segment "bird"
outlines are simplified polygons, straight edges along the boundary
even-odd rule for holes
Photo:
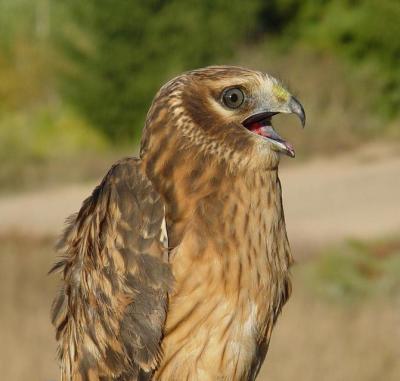
[[[295,114],[305,124],[304,108],[279,80],[264,72],[235,66],[211,66],[186,72],[167,82],[156,94],[146,117],[138,157],[127,157],[115,163],[78,212],[70,217],[58,244],[59,258],[51,271],[61,273],[61,285],[52,305],[52,322],[55,327],[62,381],[104,381],[255,380],[266,355],[274,325],[291,292],[290,267],[293,261],[286,230],[278,168],[282,156],[295,157],[294,146],[281,137],[272,125],[272,116],[281,113]]]

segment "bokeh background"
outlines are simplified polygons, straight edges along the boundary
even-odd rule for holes
[[[211,64],[239,64],[266,71],[282,79],[304,104],[308,116],[307,129],[300,131],[290,117],[278,116],[276,122],[281,133],[296,146],[296,160],[282,159],[281,173],[288,231],[296,263],[293,269],[293,295],[283,312],[272,338],[271,347],[259,379],[267,381],[304,380],[400,380],[400,2],[396,0],[202,0],[147,0],[84,0],[0,0],[0,379],[11,381],[29,380],[48,381],[58,379],[54,334],[49,321],[49,308],[58,282],[57,277],[45,275],[55,259],[54,244],[66,216],[79,208],[80,203],[116,159],[136,152],[146,112],[153,96],[162,83],[182,71]]]

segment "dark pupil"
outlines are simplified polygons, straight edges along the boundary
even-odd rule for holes
[[[236,103],[238,100],[238,95],[235,93],[234,93],[230,95],[230,98],[231,102]]]

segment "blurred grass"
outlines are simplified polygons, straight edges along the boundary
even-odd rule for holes
[[[400,239],[387,239],[374,242],[363,242],[355,240],[350,240],[340,245],[325,249],[318,257],[301,269],[303,279],[310,289],[322,298],[348,303],[352,303],[371,298],[400,296]]]
[[[56,279],[46,275],[54,259],[53,244],[53,239],[49,238],[38,239],[18,236],[9,236],[0,238],[0,300],[1,304],[0,325],[0,335],[1,339],[0,352],[0,372],[2,380],[16,381],[29,380],[46,381],[58,379],[56,356],[56,348],[50,324],[50,313],[51,299],[56,287]]]
[[[318,297],[305,281],[301,273],[305,264],[298,264],[293,270],[293,292],[278,321],[273,333],[269,351],[258,381],[291,381],[296,380],[319,381],[375,381],[379,380],[397,381],[400,373],[400,345],[400,293],[386,295],[382,293],[373,297],[360,299],[355,303],[343,303],[329,297]]]

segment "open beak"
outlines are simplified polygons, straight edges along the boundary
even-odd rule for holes
[[[282,138],[273,128],[272,123],[272,117],[279,113],[295,113],[299,118],[303,128],[305,125],[306,118],[303,106],[301,104],[296,98],[292,96],[287,104],[281,109],[274,111],[264,111],[258,112],[248,117],[242,122],[243,126],[251,132],[263,137],[269,141],[277,151],[282,152],[291,157],[295,157],[295,151],[293,146]]]

